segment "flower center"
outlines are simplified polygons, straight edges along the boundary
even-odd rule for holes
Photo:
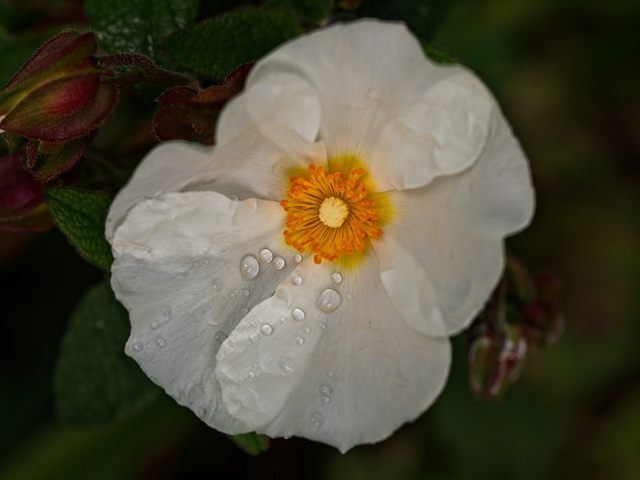
[[[359,179],[366,173],[363,168],[350,170],[345,180],[343,172],[328,173],[312,164],[308,167],[309,173],[308,177],[290,177],[291,186],[287,193],[287,199],[283,199],[280,203],[287,213],[286,229],[284,232],[285,242],[303,253],[309,248],[314,255],[314,261],[318,264],[324,259],[332,261],[344,254],[362,253],[366,237],[377,238],[382,232],[377,225],[377,216],[373,202],[367,199],[367,189]]]
[[[327,226],[331,228],[338,228],[343,224],[349,214],[349,209],[347,204],[341,199],[337,197],[326,197],[322,203],[319,210],[319,219]]]

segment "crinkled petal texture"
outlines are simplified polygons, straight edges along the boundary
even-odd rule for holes
[[[358,444],[378,441],[421,414],[437,397],[445,384],[450,362],[449,336],[468,326],[493,290],[504,266],[503,238],[527,226],[533,211],[533,193],[527,161],[491,95],[473,74],[458,66],[436,66],[425,58],[418,43],[401,24],[367,20],[331,26],[286,44],[255,65],[243,92],[227,105],[219,121],[215,148],[176,142],[161,145],[148,156],[114,202],[107,221],[107,234],[114,251],[112,286],[130,313],[132,329],[126,350],[155,382],[213,427],[227,433],[260,432],[273,436],[301,436],[331,444],[344,451]],[[289,176],[315,164],[331,171],[333,158],[356,157],[370,176],[371,198],[386,209],[382,235],[370,241],[355,262],[324,261],[318,266],[308,252],[300,254],[284,243],[286,213],[279,204],[289,186]]]

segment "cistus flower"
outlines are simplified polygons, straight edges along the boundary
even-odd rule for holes
[[[356,444],[378,442],[428,409],[444,387],[451,361],[449,337],[467,327],[486,302],[504,267],[503,238],[525,227],[532,216],[534,200],[527,160],[490,93],[474,75],[461,66],[437,66],[426,58],[418,42],[402,24],[363,20],[321,29],[283,45],[257,63],[247,79],[245,90],[228,103],[219,119],[214,148],[170,141],[152,151],[116,198],[109,213],[106,230],[114,252],[112,284],[117,297],[131,313],[131,335],[125,348],[152,380],[214,428],[230,434],[255,431],[274,437],[300,436],[331,444],[345,452]]]

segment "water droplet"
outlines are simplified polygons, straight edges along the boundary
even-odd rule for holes
[[[155,330],[159,328],[159,323],[157,321],[153,321],[152,323],[151,321],[150,328],[153,330]]]
[[[194,262],[193,265],[193,266],[195,269],[199,269],[200,268],[200,264],[198,262]]]
[[[280,323],[285,323],[286,321],[286,317],[282,316],[279,319]]]
[[[339,306],[341,299],[339,293],[332,289],[326,289],[321,293],[316,302],[316,306],[324,313],[329,313],[335,310]]]
[[[260,338],[258,334],[254,332],[249,335],[249,339],[253,342],[257,342],[259,339]]]
[[[211,281],[212,289],[217,292],[222,290],[223,284],[222,280],[220,279],[214,279]]]
[[[203,264],[205,265],[207,265],[211,262],[207,259],[203,259]]]
[[[243,293],[245,297],[249,297],[250,294],[249,290],[245,289],[244,288]]]
[[[346,295],[346,300],[350,301],[351,300],[353,299],[353,295],[349,293],[347,294]]]
[[[204,248],[203,246],[203,251],[205,254],[210,252],[210,248],[209,246],[205,246]]]
[[[142,352],[144,348],[142,343],[138,342],[137,342],[132,345],[132,350],[133,348],[134,352]]]
[[[316,428],[320,428],[324,423],[324,417],[321,413],[317,412],[313,412],[315,413],[312,413],[311,418],[310,417],[312,427]]]
[[[326,395],[323,395],[321,398],[322,402],[326,404],[331,402],[331,397]]]
[[[241,309],[243,310],[241,310],[243,314],[247,314],[249,311],[249,309],[245,307],[243,308]]]
[[[326,324],[323,323],[319,326],[323,329],[326,329]]]
[[[271,325],[267,323],[264,323],[260,328],[261,333],[266,336],[270,336],[273,330],[273,329]]]
[[[166,307],[163,311],[164,322],[168,322],[172,320],[172,312],[170,307]]]
[[[273,254],[271,250],[264,248],[266,249],[261,250],[259,254],[259,258],[262,263],[270,263],[273,259]]]
[[[298,308],[294,308],[291,313],[291,315],[294,320],[299,321],[304,320],[305,316],[305,312],[302,309]]]
[[[298,345],[302,345],[304,343],[304,339],[302,337],[298,337],[296,338],[296,342]]]
[[[253,320],[255,321],[251,321],[250,324],[253,327],[257,327],[257,321]]]
[[[230,194],[232,195],[228,195],[228,198],[233,201],[238,201],[239,199],[240,198],[236,195]]]
[[[255,377],[255,373],[253,371],[249,371],[248,373],[248,377],[250,378],[254,378]]]
[[[299,264],[302,260],[302,256],[299,254],[295,254],[293,257],[294,262],[297,264]]]
[[[258,364],[256,363],[252,363],[252,368],[256,369],[258,368]]]
[[[332,394],[332,389],[330,386],[326,385],[321,385],[320,389],[320,393],[328,396]]]
[[[283,372],[289,374],[291,374],[294,370],[294,364],[293,360],[289,357],[281,357],[278,362],[278,365]]]
[[[156,340],[156,345],[160,347],[164,347],[166,345],[166,341],[164,338],[160,337],[159,336]]]
[[[342,282],[342,278],[343,279],[341,274],[337,272],[336,272],[331,275],[331,279],[334,284],[339,284]]]
[[[312,331],[310,329],[309,327],[305,327],[304,330],[305,333],[308,334]]]
[[[292,276],[291,280],[291,284],[295,286],[299,286],[302,282],[302,278],[300,275],[296,274]]]
[[[222,344],[228,337],[224,332],[220,331],[218,331],[215,335],[215,340]]]
[[[230,293],[228,297],[232,301],[236,299],[236,294],[234,293]]]
[[[273,267],[277,270],[280,270],[284,268],[285,264],[285,260],[281,257],[275,257],[272,262]]]
[[[245,280],[249,280],[253,279],[258,275],[259,271],[259,264],[257,259],[252,255],[245,255],[242,259],[240,265],[240,269],[241,275]]]

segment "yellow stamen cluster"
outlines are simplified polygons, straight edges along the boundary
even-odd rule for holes
[[[373,202],[367,199],[367,191],[363,183],[358,180],[366,173],[363,168],[351,169],[345,180],[343,172],[328,173],[312,164],[308,167],[309,177],[290,177],[291,186],[287,193],[287,199],[283,199],[280,203],[287,213],[286,229],[284,233],[286,243],[303,253],[309,248],[314,255],[314,262],[320,264],[323,258],[332,262],[343,254],[351,255],[355,252],[362,253],[365,243],[365,237],[376,238],[383,232],[377,226],[377,216]]]

